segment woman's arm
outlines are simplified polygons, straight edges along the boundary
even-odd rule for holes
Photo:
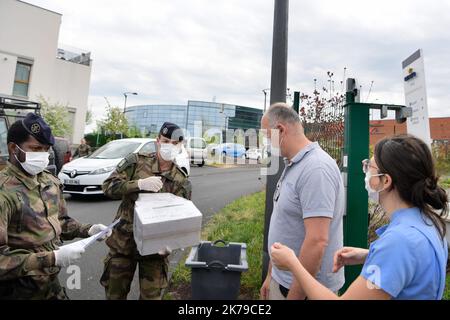
[[[350,247],[343,247],[337,251],[334,255],[333,268],[333,272],[337,272],[341,268],[347,265],[362,265],[365,261],[370,250],[360,248]]]
[[[311,300],[331,300],[350,299],[373,300],[387,300],[391,298],[389,294],[380,289],[375,287],[372,282],[366,280],[361,276],[357,278],[342,296],[338,296],[320,283],[313,277],[307,271],[302,265],[296,256],[293,250],[276,242],[271,249],[271,253],[272,263],[276,265],[279,269],[291,271],[296,279],[300,284],[307,296]]]

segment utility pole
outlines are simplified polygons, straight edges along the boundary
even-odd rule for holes
[[[271,83],[270,90],[270,103],[271,105],[277,102],[286,102],[287,76],[288,35],[288,24],[289,0],[275,0],[273,31],[272,56]],[[270,220],[273,208],[273,195],[281,173],[284,168],[284,164],[281,158],[272,156],[272,162],[278,162],[279,171],[275,174],[267,176],[265,216],[264,241],[263,246],[263,266],[262,275],[264,280],[267,274],[269,261],[268,244],[267,242]]]
[[[270,88],[267,88],[262,90],[264,94],[264,113],[266,112],[266,108],[267,94],[270,90]]]
[[[124,94],[123,92],[124,98],[124,109],[123,113],[125,113],[126,112],[127,98],[128,95],[138,95],[138,93],[134,92],[125,92]]]
[[[296,111],[298,115],[299,113],[300,96],[300,92],[296,91],[294,91],[294,96],[293,107],[295,111]]]

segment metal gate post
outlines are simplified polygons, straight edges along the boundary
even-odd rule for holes
[[[344,108],[345,116],[344,131],[344,157],[343,161],[344,183],[346,187],[346,213],[344,217],[344,246],[367,248],[368,244],[368,227],[369,223],[368,214],[368,195],[365,189],[364,182],[364,174],[362,171],[361,161],[369,157],[369,108],[367,104],[355,102],[356,91],[349,91],[346,96],[347,102]],[[344,291],[357,278],[361,271],[361,266],[345,266],[345,282]]]
[[[344,142],[343,165],[343,178],[346,191],[346,207],[344,219],[344,246],[367,248],[368,244],[369,213],[368,206],[368,194],[366,190],[364,181],[365,175],[362,170],[362,165],[361,161],[369,157],[369,113],[370,109],[380,110],[380,118],[384,118],[388,116],[388,111],[395,111],[395,118],[398,123],[404,123],[406,119],[412,115],[412,108],[401,105],[363,103],[359,102],[359,93],[356,87],[356,81],[353,79],[347,79],[347,84],[346,103],[344,106]],[[360,274],[362,266],[345,266],[345,283],[343,290],[345,291],[349,286]]]

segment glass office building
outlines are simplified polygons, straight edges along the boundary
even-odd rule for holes
[[[186,122],[186,105],[139,105],[137,106],[127,107],[125,113],[130,126],[134,126],[142,132],[153,134],[158,133],[161,127],[164,122],[171,122],[176,124],[183,128]]]
[[[201,123],[201,134],[208,130],[215,129],[221,132],[228,130],[242,129],[244,130],[253,129],[258,130],[260,127],[260,122],[263,112],[261,109],[221,103],[198,101],[188,101],[187,105],[143,105],[127,107],[126,111],[126,115],[130,124],[135,126],[142,131],[152,134],[157,133],[162,124],[167,121],[175,123],[184,129],[188,129],[190,136],[199,136],[198,129],[194,130],[194,126]]]

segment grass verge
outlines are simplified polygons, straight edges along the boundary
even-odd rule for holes
[[[261,282],[261,278],[264,224],[265,192],[260,192],[247,196],[245,196],[229,204],[213,217],[205,227],[202,233],[202,239],[209,241],[214,241],[220,239],[230,242],[242,242],[247,244],[247,258],[250,269],[246,272],[242,273],[241,284],[241,294],[240,299],[258,299]],[[188,299],[190,294],[190,269],[184,266],[185,258],[183,258],[173,273],[170,286],[165,298],[168,299]]]

